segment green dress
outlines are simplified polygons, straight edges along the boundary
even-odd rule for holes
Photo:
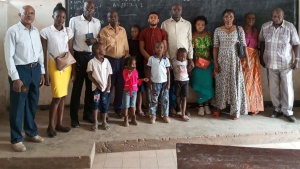
[[[193,36],[193,40],[194,52],[197,53],[197,57],[198,56],[211,61],[210,64],[207,69],[203,69],[196,66],[194,67],[192,76],[190,82],[190,84],[194,91],[196,92],[197,96],[197,100],[199,104],[206,102],[214,96],[213,79],[212,73],[213,71],[213,62],[212,58],[211,49],[213,45],[211,36],[207,35],[203,37],[199,37]],[[196,60],[196,54],[194,54],[194,61]]]

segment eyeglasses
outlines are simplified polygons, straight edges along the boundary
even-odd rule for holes
[[[35,12],[24,11],[23,14],[23,15],[27,16],[28,15],[35,15]]]

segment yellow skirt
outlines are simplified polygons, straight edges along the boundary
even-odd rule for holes
[[[71,76],[72,67],[70,66],[61,71],[60,71],[57,69],[55,61],[51,59],[48,59],[48,69],[50,78],[52,93],[53,98],[60,98],[67,95],[68,91],[68,87]]]

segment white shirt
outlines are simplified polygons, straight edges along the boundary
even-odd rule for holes
[[[175,81],[188,81],[189,79],[187,69],[187,60],[183,61],[184,62],[179,61],[176,59],[175,58],[172,62],[174,75],[175,79]]]
[[[96,38],[101,28],[101,24],[99,20],[95,18],[92,18],[91,21],[86,20],[83,15],[81,15],[79,16],[73,17],[70,19],[69,26],[72,29],[74,33],[73,48],[75,51],[88,52],[92,52],[92,46],[88,46],[85,42],[86,38],[86,34],[91,33],[93,33],[94,38]]]
[[[167,82],[167,68],[171,67],[170,66],[170,64],[169,59],[164,56],[163,56],[161,60],[155,55],[149,58],[148,61],[147,65],[150,67],[151,67],[151,81],[154,83],[162,83]]]
[[[167,32],[168,38],[168,57],[173,61],[176,57],[177,50],[180,48],[185,48],[188,52],[188,57],[189,59],[193,59],[193,55],[192,38],[192,30],[191,23],[188,21],[182,18],[177,22],[171,17],[171,18],[166,20],[162,23],[161,28],[165,30]]]
[[[40,37],[38,29],[31,25],[31,29],[27,29],[21,22],[19,22],[8,29],[5,36],[4,46],[5,56],[5,60],[8,71],[8,75],[10,76],[12,80],[16,80],[19,79],[19,75],[16,68],[16,65],[24,65],[29,64],[34,62],[38,62],[40,64],[41,68],[41,74],[45,74],[44,63],[43,49],[42,48]]]
[[[104,92],[108,84],[108,76],[112,74],[113,74],[111,65],[108,59],[104,58],[104,60],[105,61],[101,62],[95,58],[93,58],[88,62],[87,71],[88,72],[92,72],[92,76],[97,82],[100,86],[102,90],[102,92]],[[94,91],[97,87],[93,82],[92,85],[92,90]]]
[[[49,53],[53,56],[55,57],[60,56],[65,53],[69,51],[68,42],[69,40],[73,38],[73,31],[69,28],[64,27],[63,29],[59,31],[52,25],[41,30],[40,34],[43,38],[47,40],[47,44]],[[54,59],[55,58],[50,57],[50,58]]]
[[[299,45],[300,43],[296,28],[293,24],[287,21],[283,20],[283,23],[276,29],[273,25],[273,21],[268,22],[262,25],[262,27],[259,35],[259,39],[261,42],[265,42],[265,49],[263,57],[265,63],[267,68],[276,69],[286,69],[291,67],[293,62],[293,51],[292,47],[295,45]]]

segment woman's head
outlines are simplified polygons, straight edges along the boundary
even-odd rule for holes
[[[66,10],[62,5],[62,3],[58,3],[53,10],[53,14],[52,16],[54,20],[54,25],[61,26],[63,26],[65,22],[66,16],[67,11]]]
[[[201,32],[204,31],[205,27],[207,23],[207,18],[205,16],[201,15],[199,16],[198,16],[194,19],[194,23],[195,29],[197,32]]]
[[[255,22],[255,15],[252,13],[250,12],[246,14],[245,17],[245,25],[252,27],[254,26]]]
[[[235,12],[231,9],[225,9],[222,14],[224,23],[226,24],[224,25],[232,25],[235,17]]]
[[[131,28],[131,35],[132,39],[138,39],[139,34],[140,30],[140,27],[137,25],[133,25]]]

